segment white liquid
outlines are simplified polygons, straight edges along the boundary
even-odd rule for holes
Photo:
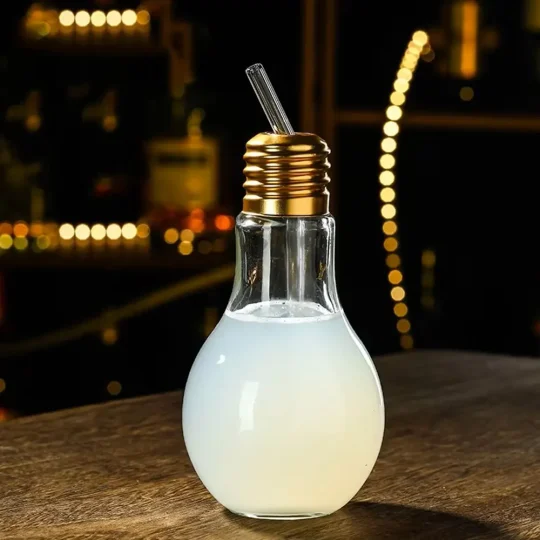
[[[209,492],[222,504],[233,512],[258,516],[289,517],[331,513],[346,504],[357,492],[370,474],[379,453],[384,429],[384,408],[379,381],[370,357],[342,314],[324,314],[314,305],[295,305],[281,303],[251,305],[248,312],[226,313],[197,356],[186,386],[183,409],[183,427],[188,452],[197,473]]]

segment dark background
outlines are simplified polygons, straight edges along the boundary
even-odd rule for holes
[[[434,60],[420,63],[404,106],[406,116],[416,112],[482,119],[472,127],[402,125],[395,169],[401,254],[415,347],[461,349],[530,356],[540,355],[537,154],[540,126],[540,32],[527,29],[527,10],[534,2],[477,1],[480,13],[478,71],[467,81],[448,67],[453,37],[449,15],[455,2],[370,3],[342,0],[336,4],[335,71],[336,110],[378,113],[381,119],[350,125],[337,125],[333,133],[335,212],[337,223],[337,273],[340,295],[348,319],[374,356],[402,349],[389,293],[381,224],[378,176],[382,120],[398,65],[412,33],[419,28],[433,34]],[[197,351],[228,302],[230,281],[114,324],[116,339],[109,345],[100,331],[17,355],[2,352],[2,347],[70,326],[142,296],[234,260],[232,232],[222,234],[228,246],[224,253],[183,257],[163,241],[161,224],[153,226],[151,249],[143,257],[83,256],[0,249],[2,314],[0,326],[0,406],[5,418],[112,399],[110,381],[121,382],[120,398],[182,387]],[[145,193],[149,172],[144,150],[146,141],[158,136],[184,136],[184,121],[171,122],[167,52],[156,48],[50,46],[49,40],[21,40],[20,23],[30,3],[17,1],[2,5],[0,122],[3,137],[17,153],[21,162],[41,164],[37,181],[45,194],[45,221],[80,223],[138,222],[153,212]],[[301,112],[305,2],[293,1],[223,3],[200,0],[196,2],[173,2],[175,18],[192,24],[195,80],[185,89],[184,109],[204,108],[203,134],[220,141],[218,211],[234,216],[241,210],[243,153],[248,138],[269,128],[243,71],[250,63],[263,62],[295,128],[303,130]],[[117,91],[118,128],[111,133],[81,119],[81,109],[111,88]],[[30,90],[41,92],[42,126],[30,133],[21,122],[7,120],[8,107],[23,101]],[[52,9],[138,9],[137,3],[58,1]],[[426,282],[421,262],[425,249],[436,253],[431,308],[421,304]],[[102,174],[117,178],[121,189],[105,198],[96,196],[93,181]],[[0,204],[0,221],[30,220],[30,216]],[[323,115],[322,90],[327,82],[319,80],[315,89],[315,117]],[[465,102],[460,96],[463,87],[474,88],[474,99]],[[317,66],[321,63],[327,46],[318,37]],[[496,118],[508,119],[504,128],[492,126]],[[319,32],[324,33],[325,17],[318,17]],[[0,202],[9,200],[0,185]]]

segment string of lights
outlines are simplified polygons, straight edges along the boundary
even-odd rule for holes
[[[83,10],[75,12],[68,10],[62,11],[58,16],[58,20],[63,27],[70,27],[74,25],[83,28],[89,26],[99,28],[107,26],[116,27],[123,25],[129,27],[137,25],[145,26],[150,23],[150,13],[146,10],[140,10],[136,11],[129,9],[122,12],[115,10],[111,10],[106,13],[100,10],[90,12]]]
[[[42,252],[59,248],[70,248],[74,245],[81,248],[106,246],[114,248],[120,245],[138,246],[148,248],[152,231],[148,223],[128,223],[94,224],[50,223],[18,221],[14,223],[5,222],[0,223],[0,255],[9,250],[24,251],[29,248],[36,252]],[[163,240],[166,244],[177,245],[177,252],[182,255],[190,255],[196,250],[202,254],[225,252],[226,244],[222,238],[210,239],[200,238],[195,246],[196,237],[206,230],[222,233],[229,233],[234,227],[234,216],[219,214],[210,220],[201,209],[194,209],[186,220],[186,227],[178,229],[174,227],[167,228],[163,234]]]
[[[106,12],[101,10],[90,11],[84,10],[74,11],[66,9],[59,12],[54,9],[46,9],[38,4],[34,4],[29,9],[24,20],[24,28],[28,36],[36,38],[64,37],[75,33],[83,35],[90,32],[96,37],[104,36],[108,34],[115,35],[120,31],[124,34],[136,36],[142,36],[147,40],[150,31],[151,15],[147,9],[128,9],[121,11],[114,9]]]
[[[400,335],[400,346],[404,349],[412,349],[414,345],[410,321],[407,317],[409,310],[407,303],[403,272],[399,246],[395,180],[396,153],[398,146],[397,137],[400,130],[399,122],[403,114],[403,108],[410,85],[419,60],[423,52],[429,48],[428,41],[428,35],[423,30],[417,30],[413,35],[402,58],[400,66],[393,84],[393,90],[390,96],[390,103],[386,111],[386,121],[383,126],[383,132],[384,136],[381,142],[380,172],[379,177],[380,187],[381,213],[383,220],[382,228],[384,235],[383,247],[387,254],[385,260],[388,272],[388,280],[391,286],[390,294],[394,303],[393,311],[397,320],[396,327]]]

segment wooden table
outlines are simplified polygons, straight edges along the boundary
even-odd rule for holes
[[[181,432],[181,393],[174,393],[116,402],[11,421],[0,427],[0,537],[4,540],[98,540],[271,539],[430,539],[539,539],[540,531],[540,360],[445,352],[416,352],[380,358],[376,361],[385,392],[387,407],[387,430],[382,452],[371,477],[354,501],[332,516],[308,521],[274,522],[252,520],[231,515],[212,499],[197,479],[186,455]]]

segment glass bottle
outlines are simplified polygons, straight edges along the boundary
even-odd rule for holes
[[[314,134],[300,133],[289,135],[261,133],[247,143],[243,209],[236,221],[237,254],[236,273],[232,294],[226,312],[200,351],[191,370],[185,390],[183,408],[183,428],[187,449],[195,470],[210,493],[230,511],[249,517],[276,519],[297,519],[323,516],[338,510],[354,497],[372,471],[381,446],[384,427],[384,406],[380,383],[371,358],[344,315],[337,293],[334,269],[335,220],[328,212],[328,146]]]

